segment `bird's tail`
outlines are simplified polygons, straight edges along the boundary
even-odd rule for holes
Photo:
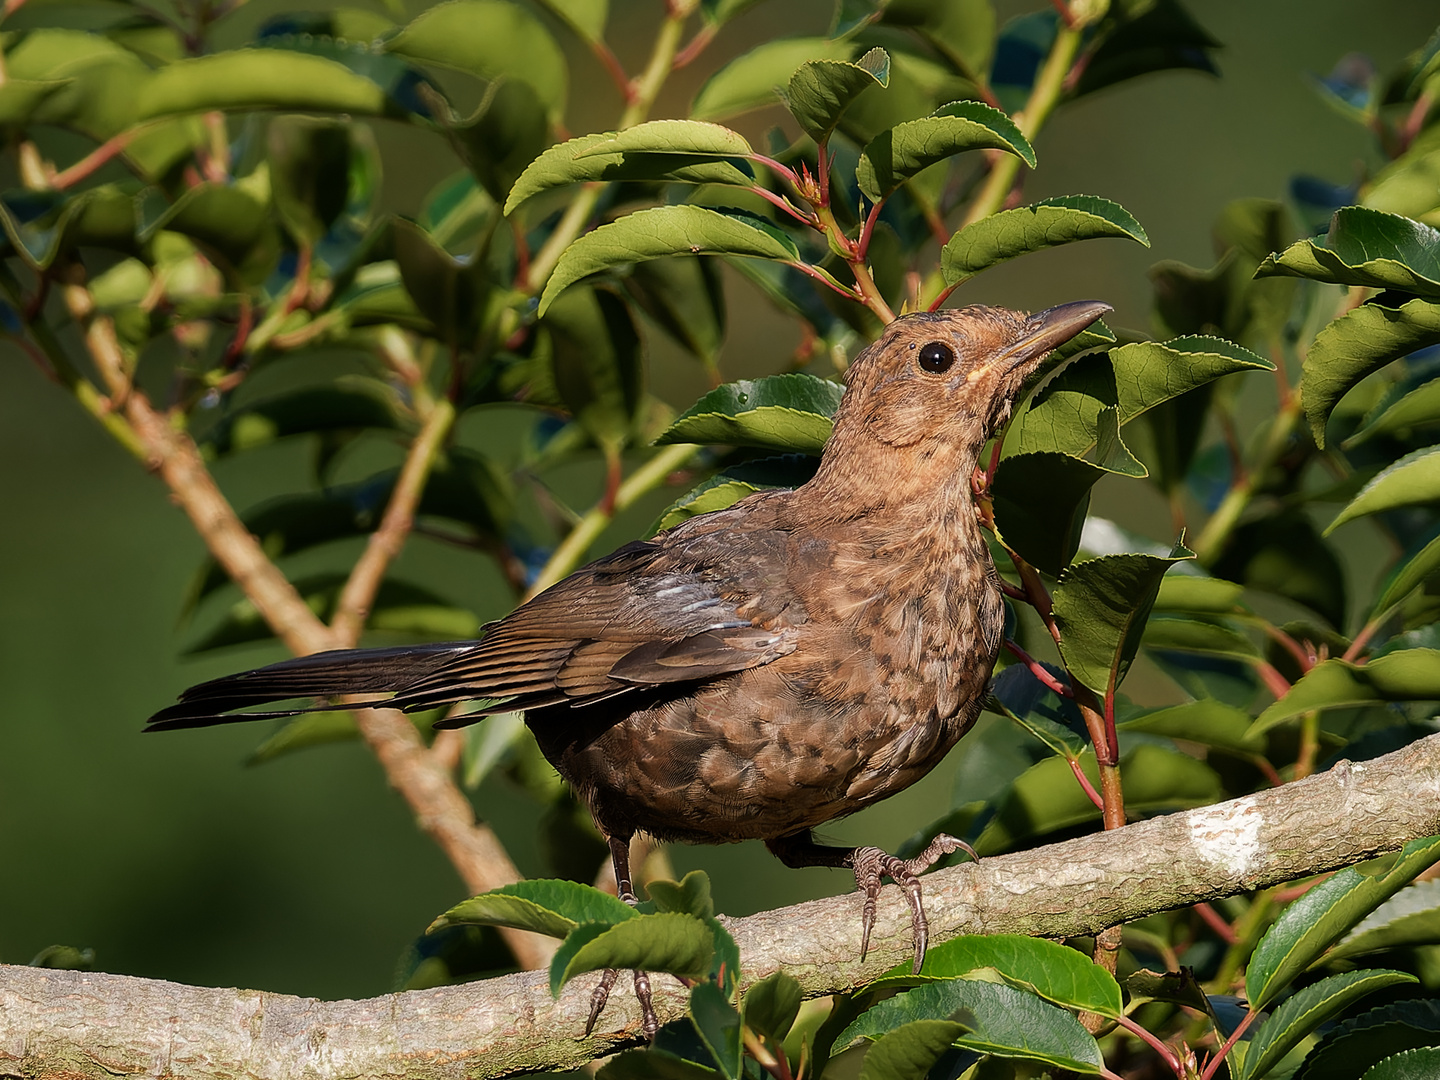
[[[355,707],[349,704],[308,705],[278,710],[238,712],[234,710],[304,698],[327,698],[342,694],[398,694],[477,647],[475,640],[392,648],[339,650],[299,657],[200,684],[183,692],[178,703],[156,713],[147,722],[146,731],[159,731],[290,716],[309,712]]]

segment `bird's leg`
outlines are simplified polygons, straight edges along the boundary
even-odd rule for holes
[[[630,869],[629,849],[630,837],[607,835],[619,898],[634,908],[639,902],[633,890]],[[653,1040],[659,1028],[658,1018],[653,1007],[653,996],[648,974],[638,970],[633,973],[636,996],[642,1010],[643,1029],[647,1038]],[[589,1036],[608,1000],[609,994],[619,975],[619,969],[608,969],[603,972],[601,981],[592,992],[590,1011],[584,1034]]]
[[[917,973],[923,964],[928,944],[928,922],[923,909],[921,887],[918,877],[943,856],[963,850],[978,862],[978,856],[967,843],[946,834],[938,834],[919,856],[907,860],[891,855],[876,847],[839,848],[816,843],[807,831],[765,842],[767,848],[786,865],[793,868],[812,866],[849,867],[854,871],[858,890],[863,894],[861,960],[867,953],[883,877],[889,877],[904,890],[911,911],[914,948],[914,969]]]

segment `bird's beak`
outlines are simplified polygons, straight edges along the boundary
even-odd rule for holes
[[[1003,371],[1009,371],[1029,361],[1035,360],[1068,341],[1113,309],[1109,304],[1099,301],[1079,301],[1056,306],[1029,316],[1026,321],[1026,331],[1021,337],[996,356],[987,367],[997,367]]]

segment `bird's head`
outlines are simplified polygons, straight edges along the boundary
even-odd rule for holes
[[[1053,349],[1074,337],[1112,308],[1101,301],[1083,301],[1058,306],[1031,315],[985,305],[899,317],[854,360],[846,375],[847,388],[835,417],[835,431],[826,447],[821,472],[842,483],[854,484],[857,470],[900,470],[904,476],[891,475],[891,482],[963,473],[966,484],[977,455],[995,430],[1007,420],[1025,382]]]

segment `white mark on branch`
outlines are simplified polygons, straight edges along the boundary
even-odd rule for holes
[[[1191,843],[1200,857],[1233,878],[1242,878],[1260,856],[1259,832],[1263,816],[1253,797],[1246,797],[1222,804],[1193,811],[1188,815]]]

